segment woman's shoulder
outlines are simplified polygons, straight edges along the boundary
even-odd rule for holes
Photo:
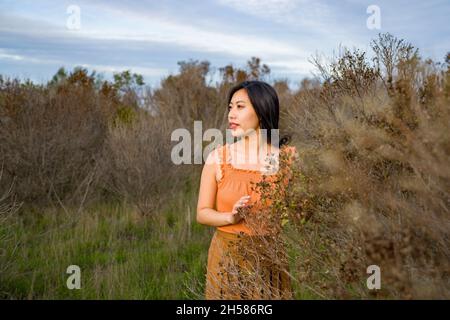
[[[209,153],[205,162],[207,164],[221,164],[223,160],[224,148],[226,148],[226,145],[223,145],[220,144],[216,145],[210,153]]]

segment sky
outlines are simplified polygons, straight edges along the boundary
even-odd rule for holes
[[[389,32],[412,43],[424,57],[443,62],[446,52],[450,51],[450,0],[411,1],[317,0],[159,0],[152,1],[39,0],[0,0],[0,75],[46,83],[62,66],[70,70],[78,65],[96,71],[108,79],[115,72],[129,70],[143,75],[146,83],[152,86],[158,86],[162,78],[178,72],[178,61],[209,61],[214,70],[229,64],[242,68],[250,58],[255,56],[270,67],[272,79],[289,79],[289,84],[295,87],[304,77],[312,77],[316,69],[310,61],[312,56],[318,54],[328,57],[335,55],[340,47],[357,48],[368,51],[371,39],[375,39],[379,33]]]

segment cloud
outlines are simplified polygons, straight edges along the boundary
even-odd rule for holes
[[[285,74],[293,75],[291,74],[309,75],[314,68],[314,67],[310,62],[305,59],[292,59],[290,60],[270,60],[266,62],[271,68],[277,68]]]
[[[180,47],[204,52],[221,53],[236,57],[247,58],[252,55],[263,55],[269,57],[283,55],[288,56],[297,55],[304,50],[292,44],[269,37],[241,32],[218,31],[220,28],[220,22],[216,21],[217,29],[213,30],[202,27],[196,26],[192,20],[191,23],[181,22],[174,16],[169,17],[152,12],[144,11],[140,12],[113,7],[103,7],[100,12],[108,12],[118,17],[125,23],[119,28],[111,27],[99,29],[82,30],[79,35],[86,38],[103,39],[122,41],[133,40],[133,41],[150,42],[170,43]],[[131,29],[124,28],[123,25],[132,25]]]
[[[111,74],[121,72],[125,70],[131,70],[132,72],[151,77],[161,77],[167,74],[168,70],[164,68],[154,68],[130,65],[116,65],[94,64],[84,63],[70,62],[61,60],[53,59],[38,58],[22,55],[8,53],[5,49],[0,49],[0,60],[8,60],[16,62],[36,64],[48,64],[58,66],[65,66],[74,67],[78,66],[92,70],[95,70],[99,72],[105,72]]]
[[[325,32],[330,30],[330,23],[332,19],[332,15],[329,6],[320,1],[302,0],[217,0],[217,3],[250,16],[254,16],[265,20],[296,28],[303,27],[307,28],[311,31],[318,32]]]
[[[0,53],[0,59],[12,60],[16,61],[20,61],[24,60],[24,57],[19,55],[14,55],[1,52]]]
[[[66,25],[67,14],[66,7],[73,2],[66,0],[58,2],[43,0],[38,3],[26,0],[19,5],[12,1],[0,4],[0,49],[0,59],[3,63],[3,70],[26,69],[42,70],[46,66],[49,71],[57,64],[94,66],[106,72],[113,72],[132,67],[154,77],[165,69],[173,73],[177,67],[176,62],[189,59],[206,60],[222,66],[226,64],[243,65],[251,56],[256,56],[271,67],[273,76],[284,76],[295,77],[307,74],[315,68],[307,61],[315,51],[328,55],[341,44],[350,47],[355,46],[363,49],[376,34],[366,28],[366,4],[350,0],[335,2],[319,0],[217,0],[203,3],[199,6],[187,1],[142,2],[132,1],[128,2],[85,0],[76,0],[81,9],[81,30],[67,30]],[[423,48],[435,48],[439,57],[443,56],[445,45],[438,47],[437,43],[449,42],[434,30],[446,30],[442,24],[445,18],[443,1],[425,6],[418,2],[407,6],[407,11],[398,16],[401,5],[381,1],[383,25],[389,28],[381,32],[404,30],[400,35],[405,38],[415,37]],[[419,27],[429,31],[425,37]],[[435,28],[436,24],[442,25],[441,29]]]
[[[288,14],[297,7],[300,1],[296,0],[218,0],[219,4],[230,7],[238,11],[253,15],[267,17],[274,17],[278,18]]]
[[[0,48],[0,60],[10,60],[18,62],[23,62],[41,64],[60,64],[65,63],[61,60],[43,59],[41,59],[33,57],[28,57],[23,55],[17,54],[13,54],[9,53],[5,50]]]
[[[123,70],[124,65],[131,65],[133,71],[140,67],[141,74],[155,76],[168,68],[154,68],[145,66],[145,60],[137,61],[145,52],[156,52],[150,47],[159,48],[163,47],[182,56],[184,51],[194,53],[198,56],[206,56],[208,60],[217,59],[234,63],[243,63],[252,56],[258,56],[275,71],[292,76],[308,74],[313,67],[306,61],[311,54],[312,42],[303,40],[307,33],[296,33],[294,37],[284,37],[268,33],[256,33],[255,30],[247,32],[248,28],[241,28],[239,24],[228,22],[229,15],[224,13],[220,20],[215,20],[211,28],[205,28],[205,24],[196,25],[197,16],[190,19],[180,19],[178,14],[146,8],[140,9],[134,4],[123,4],[111,2],[80,2],[82,23],[80,30],[69,30],[65,27],[64,20],[50,15],[33,18],[10,13],[0,23],[0,31],[18,39],[23,38],[38,49],[31,57],[25,50],[26,61],[58,64],[81,65],[94,67],[100,71],[113,72]],[[223,4],[241,11],[268,18],[275,17],[281,21],[288,15],[292,19],[296,18],[292,11],[302,5],[310,5],[308,1],[300,0],[251,1],[239,2],[228,0],[221,0]],[[106,64],[97,64],[98,54],[91,57],[83,52],[100,52]],[[109,47],[110,53],[102,48]],[[64,57],[59,52],[67,52]],[[45,57],[35,57],[36,53]],[[128,59],[121,63],[120,59]],[[175,59],[170,63],[175,64]]]
[[[194,50],[209,53],[220,53],[240,58],[247,58],[254,55],[263,57],[288,56],[302,56],[306,53],[303,49],[284,41],[280,41],[274,38],[240,32],[232,33],[201,28],[194,25],[180,22],[173,17],[169,18],[148,12],[136,12],[131,9],[126,10],[101,4],[91,5],[87,4],[82,6],[82,12],[96,10],[97,14],[97,20],[102,21],[103,16],[107,16],[109,20],[121,20],[120,24],[111,25],[107,24],[95,24],[87,23],[87,27],[83,22],[81,30],[68,30],[60,26],[51,27],[48,21],[42,24],[43,28],[29,27],[34,26],[39,22],[10,16],[7,25],[4,21],[0,26],[0,31],[11,32],[24,35],[68,40],[75,39],[112,40],[120,43],[133,42],[170,44],[178,46],[182,50]]]

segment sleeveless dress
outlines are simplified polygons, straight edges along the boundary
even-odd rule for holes
[[[237,242],[242,241],[243,237],[251,237],[258,239],[246,225],[244,219],[236,224],[217,227],[211,241],[208,253],[205,294],[207,300],[212,299],[216,300],[231,299],[235,300],[244,299],[292,299],[293,295],[289,276],[284,270],[288,270],[288,265],[279,266],[267,260],[264,265],[248,256],[244,257],[238,250]],[[221,172],[221,180],[217,183],[216,206],[217,212],[231,212],[234,205],[243,195],[250,195],[250,204],[257,204],[260,199],[260,195],[254,187],[256,183],[263,179],[263,173],[258,170],[251,170],[234,167],[231,163],[231,151],[228,144],[217,149],[221,157],[219,161]],[[253,271],[258,273],[258,278],[265,283],[262,287],[251,283],[245,283],[243,275]],[[283,145],[279,149],[280,154],[284,152],[296,153],[295,147]],[[266,181],[272,182],[273,175],[265,175]],[[234,270],[237,272],[227,272],[227,270]],[[257,215],[257,206],[255,206],[256,211]],[[288,160],[288,164],[292,161]]]

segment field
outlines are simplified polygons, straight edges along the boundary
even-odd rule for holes
[[[48,84],[36,84],[29,81],[0,77],[0,299],[203,299],[207,254],[213,228],[196,223],[196,210],[201,164],[173,165],[171,133],[179,127],[192,131],[194,121],[202,121],[203,128],[226,129],[226,93],[235,84],[245,79],[269,81],[277,90],[281,103],[280,132],[291,136],[290,144],[297,147],[299,158],[293,167],[287,195],[270,208],[283,223],[296,299],[448,299],[450,295],[449,209],[450,205],[450,55],[437,62],[423,58],[414,46],[389,34],[381,35],[371,43],[372,52],[345,49],[335,58],[314,57],[311,62],[317,67],[317,77],[303,80],[298,90],[290,90],[287,81],[270,78],[270,68],[253,56],[243,68],[230,65],[219,69],[221,81],[214,84],[208,82],[213,71],[208,61],[179,62],[179,73],[162,79],[160,88],[148,88],[140,75],[126,71],[116,74],[113,81],[107,81],[81,67],[68,71],[61,68]],[[374,290],[367,287],[368,267],[376,265],[381,269],[381,288]],[[80,266],[81,289],[69,290],[67,268],[72,265]]]

